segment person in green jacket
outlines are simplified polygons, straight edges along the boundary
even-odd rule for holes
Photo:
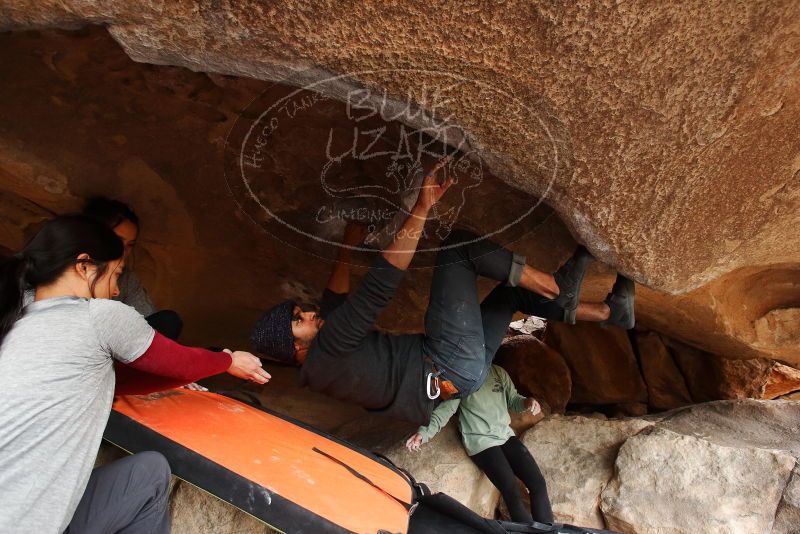
[[[536,521],[546,523],[554,521],[544,477],[530,452],[515,435],[510,426],[509,409],[519,412],[530,411],[535,414],[542,410],[535,399],[519,395],[508,373],[498,365],[492,365],[484,384],[474,393],[464,398],[451,399],[440,403],[434,410],[429,425],[419,427],[418,431],[407,440],[406,445],[409,450],[417,451],[444,427],[455,412],[459,413],[459,426],[464,446],[468,454],[474,462],[500,491],[513,521],[520,522]],[[517,478],[524,483],[530,494],[530,513],[524,505]]]

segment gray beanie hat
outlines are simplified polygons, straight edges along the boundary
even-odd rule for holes
[[[294,336],[292,332],[292,315],[295,304],[293,300],[287,300],[267,310],[256,324],[251,334],[251,342],[255,350],[275,359],[289,363],[293,362],[295,353],[294,342]]]

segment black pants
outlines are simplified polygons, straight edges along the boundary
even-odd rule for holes
[[[444,241],[437,256],[425,320],[425,337],[423,349],[441,372],[444,379],[449,380],[458,388],[460,397],[465,397],[480,388],[516,311],[549,319],[561,319],[564,310],[548,299],[525,289],[516,287],[525,259],[492,242],[462,230],[456,230]],[[478,275],[502,282],[479,304],[477,281]]]
[[[500,491],[509,511],[512,520],[518,522],[528,522],[532,519],[539,522],[548,523],[554,521],[545,480],[533,457],[527,449],[517,437],[511,437],[505,444],[487,449],[471,457],[475,464],[486,474],[489,479]],[[518,479],[522,481],[530,493],[530,514],[525,507],[522,500]]]
[[[166,337],[174,341],[177,341],[181,333],[183,325],[182,321],[178,313],[172,310],[162,310],[145,317],[146,321],[157,331]]]
[[[166,534],[170,532],[169,509],[169,487],[171,472],[166,459],[159,453],[149,451],[133,455],[110,463],[93,470],[86,489],[67,529],[64,534],[104,534],[108,533],[131,534]]]

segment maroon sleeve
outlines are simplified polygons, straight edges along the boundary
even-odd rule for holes
[[[114,366],[116,378],[115,395],[140,395],[173,389],[186,385],[185,381],[156,375],[137,370],[116,360]]]
[[[230,367],[232,360],[227,353],[183,346],[156,332],[148,349],[138,358],[128,364],[121,364],[116,367],[117,377],[117,394],[144,393],[174,388],[214,375],[224,372]]]

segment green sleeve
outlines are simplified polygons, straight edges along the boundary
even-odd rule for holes
[[[523,412],[526,410],[525,403],[526,398],[518,393],[514,384],[507,372],[501,368],[497,368],[500,369],[499,374],[502,380],[508,408],[513,411],[518,412]]]
[[[419,427],[418,432],[423,436],[423,443],[427,443],[431,439],[445,426],[452,416],[457,410],[460,404],[460,399],[451,399],[441,403],[433,410],[430,421],[428,425]]]

